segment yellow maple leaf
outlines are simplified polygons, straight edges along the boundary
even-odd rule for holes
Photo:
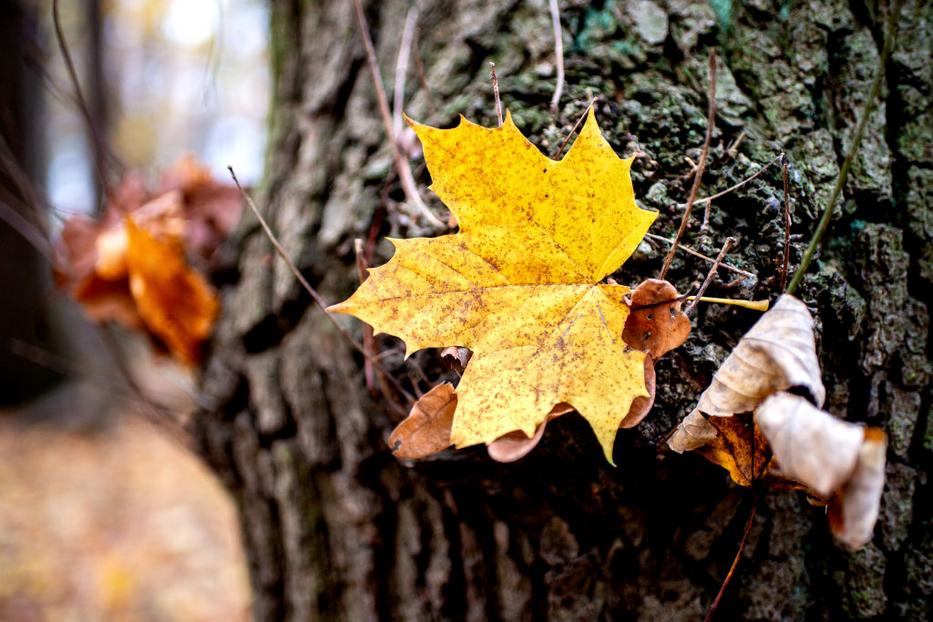
[[[434,190],[457,217],[460,233],[428,239],[391,240],[397,252],[387,264],[375,269],[350,299],[328,310],[352,314],[372,325],[376,331],[400,336],[410,352],[427,347],[464,346],[474,352],[457,389],[458,404],[451,432],[451,442],[459,447],[488,442],[517,429],[530,436],[558,402],[570,403],[591,425],[610,463],[616,433],[634,398],[646,395],[643,352],[628,350],[621,336],[630,309],[624,299],[630,288],[601,282],[630,256],[658,214],[636,207],[630,175],[631,159],[619,159],[600,132],[592,108],[572,148],[560,162],[547,158],[521,134],[509,114],[501,128],[484,128],[462,118],[457,128],[442,130],[409,121],[421,141]]]

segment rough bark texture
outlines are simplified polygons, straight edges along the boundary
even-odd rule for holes
[[[724,471],[693,456],[664,451],[663,437],[690,408],[715,369],[758,314],[730,307],[701,306],[690,342],[658,364],[657,404],[644,424],[618,435],[615,469],[607,465],[585,421],[569,415],[550,425],[541,446],[517,465],[495,464],[478,448],[449,453],[417,465],[401,465],[388,453],[384,438],[402,415],[363,387],[362,361],[307,297],[251,221],[228,247],[230,261],[215,275],[223,285],[224,312],[202,380],[207,409],[196,423],[206,458],[227,484],[240,508],[258,619],[507,619],[697,619],[712,600],[737,548],[753,494],[729,484]],[[568,81],[558,116],[552,118],[553,46],[546,0],[507,2],[424,0],[416,46],[431,96],[412,71],[407,82],[409,115],[436,125],[451,125],[459,113],[490,126],[495,120],[487,61],[496,61],[504,103],[541,148],[552,153],[592,95],[600,95],[600,122],[619,152],[645,151],[633,172],[639,201],[662,212],[652,232],[671,236],[691,181],[687,155],[696,161],[705,128],[706,53],[716,45],[721,62],[718,117],[702,194],[727,188],[785,149],[792,161],[793,268],[832,186],[880,51],[885,6],[833,0],[805,3],[654,0],[562,1]],[[890,436],[888,485],[874,542],[852,554],[833,543],[823,513],[795,493],[769,493],[761,500],[742,563],[719,611],[723,620],[924,618],[933,592],[933,533],[929,471],[931,453],[928,312],[931,284],[930,4],[910,0],[902,13],[900,46],[889,64],[884,100],[875,112],[827,245],[799,293],[818,316],[829,409],[839,416],[886,427]],[[341,300],[357,286],[351,239],[370,235],[416,236],[422,231],[389,203],[401,199],[349,1],[273,2],[274,94],[267,176],[259,201],[288,251],[326,299]],[[774,296],[778,290],[783,238],[780,171],[777,167],[712,206],[709,229],[699,232],[699,208],[686,242],[711,255],[730,234],[742,243],[729,260],[759,276],[727,287],[720,281],[710,293],[742,298]],[[370,2],[367,11],[389,91],[408,1]],[[645,243],[615,278],[629,284],[656,274],[667,246]],[[681,253],[670,275],[682,291],[706,274],[707,264]],[[384,337],[385,364],[411,384],[396,342]],[[445,377],[434,351],[414,358],[433,377]],[[380,242],[376,264],[391,252]],[[746,137],[731,155],[727,149],[744,132]]]

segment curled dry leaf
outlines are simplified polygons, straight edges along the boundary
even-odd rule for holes
[[[849,480],[831,501],[829,508],[829,520],[832,533],[847,546],[854,548],[860,547],[871,540],[880,507],[880,499],[884,488],[885,472],[886,438],[884,432],[877,428],[866,428],[864,440],[860,448],[854,472]]]
[[[457,389],[458,403],[450,438],[457,447],[490,442],[517,429],[530,439],[557,403],[570,403],[590,424],[610,462],[616,434],[634,399],[646,395],[643,352],[628,348],[621,335],[629,312],[628,287],[602,282],[630,256],[658,214],[636,206],[630,175],[631,159],[619,159],[600,132],[592,108],[570,151],[560,162],[549,159],[528,142],[508,115],[500,128],[484,128],[463,120],[457,128],[443,130],[410,122],[422,144],[434,190],[457,217],[460,233],[428,239],[394,240],[395,254],[387,264],[375,269],[349,300],[331,307],[329,311],[354,314],[380,331],[401,337],[409,350],[458,344],[474,352]]]
[[[768,397],[755,412],[755,418],[770,446],[776,461],[776,473],[785,478],[801,482],[821,496],[827,498],[842,487],[845,482],[852,476],[864,438],[865,428],[839,419],[815,407],[805,398],[784,391]]]
[[[736,413],[751,412],[771,394],[795,387],[805,387],[819,407],[825,398],[813,332],[813,319],[804,303],[792,296],[782,295],[771,309],[762,316],[740,341],[715,374],[710,385],[701,396],[696,410],[712,416],[730,416]]]
[[[187,154],[178,160],[164,173],[160,189],[161,193],[178,192],[182,196],[185,208],[185,243],[188,251],[203,257],[209,257],[237,223],[243,211],[243,201],[238,190],[234,185],[217,181],[208,168],[191,155]]]
[[[391,433],[387,442],[394,455],[399,459],[412,460],[424,458],[451,447],[450,432],[457,403],[457,396],[451,383],[444,383],[434,387],[415,402],[408,416]]]

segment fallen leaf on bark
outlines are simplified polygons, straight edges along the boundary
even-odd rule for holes
[[[886,436],[879,428],[866,428],[863,443],[860,448],[854,472],[849,480],[831,501],[828,514],[831,530],[837,538],[849,547],[858,548],[871,540],[878,515],[885,481]]]
[[[745,487],[764,482],[771,487],[801,489],[829,504],[830,527],[837,538],[853,548],[870,541],[884,484],[885,436],[881,430],[843,421],[818,408],[825,396],[812,331],[812,319],[801,301],[785,295],[742,339],[714,377],[714,384],[704,392],[698,405],[673,431],[667,443],[675,452],[694,451],[726,469],[735,482]],[[786,391],[803,389],[818,405],[800,395]]]
[[[636,397],[647,396],[644,371],[645,353],[627,347],[621,336],[630,310],[626,298],[630,288],[601,282],[631,255],[657,214],[636,207],[629,171],[632,159],[619,159],[600,133],[592,109],[572,148],[560,162],[547,158],[520,133],[509,114],[501,128],[484,128],[463,120],[455,129],[443,130],[411,123],[422,144],[435,191],[456,216],[461,232],[432,239],[393,240],[397,253],[386,265],[376,268],[350,299],[329,309],[334,312],[350,313],[371,324],[376,331],[401,336],[410,352],[427,347],[464,346],[474,352],[457,389],[458,404],[450,436],[457,447],[490,442],[516,430],[531,438],[556,404],[569,403],[590,423],[610,463],[615,435]]]
[[[637,286],[631,294],[631,312],[626,322],[622,338],[631,348],[648,352],[655,361],[671,350],[683,344],[689,336],[691,329],[690,319],[681,310],[683,300],[679,299],[676,289],[667,281],[656,279],[647,279]]]
[[[451,383],[444,383],[434,387],[415,402],[409,414],[391,433],[387,442],[394,455],[399,459],[412,460],[424,458],[441,451],[451,446],[450,433],[454,414],[457,404],[457,396]]]
[[[752,412],[768,395],[794,387],[800,387],[808,390],[817,405],[821,406],[825,398],[825,390],[820,377],[821,373],[815,347],[813,332],[813,320],[805,304],[792,296],[782,295],[776,302],[743,337],[715,374],[710,386],[701,396],[696,410],[712,416],[729,416],[735,413]]]
[[[804,398],[790,393],[780,392],[769,397],[755,410],[755,419],[768,441],[777,463],[775,473],[784,478],[801,482],[821,496],[827,498],[840,488],[852,476],[863,441],[865,428],[839,419],[817,408]]]

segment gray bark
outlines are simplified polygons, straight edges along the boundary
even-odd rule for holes
[[[513,466],[494,463],[477,447],[414,465],[398,464],[384,442],[400,415],[385,398],[364,389],[361,360],[300,288],[248,217],[215,278],[222,283],[224,309],[201,384],[210,405],[194,423],[206,458],[229,488],[239,507],[258,619],[506,619],[697,620],[714,597],[737,547],[755,493],[730,485],[724,471],[696,457],[665,452],[664,435],[686,414],[728,351],[758,315],[747,310],[701,305],[689,343],[657,364],[658,400],[648,420],[617,437],[615,469],[607,465],[586,423],[574,415],[555,421],[533,454]],[[422,2],[416,53],[423,61],[430,98],[412,70],[407,82],[409,115],[437,126],[452,125],[458,113],[486,125],[495,124],[487,61],[496,61],[503,99],[519,126],[548,154],[556,148],[592,95],[600,95],[600,123],[619,153],[645,152],[633,171],[637,198],[661,214],[652,231],[671,236],[691,182],[686,155],[696,160],[705,129],[705,56],[716,45],[720,59],[719,112],[702,194],[724,190],[785,149],[791,158],[793,269],[832,186],[880,51],[885,6],[828,0],[791,5],[767,1],[700,4],[675,0],[561,2],[568,83],[556,118],[547,109],[553,87],[553,49],[547,3],[428,0]],[[890,436],[888,484],[874,541],[854,554],[833,543],[823,513],[794,492],[764,494],[737,574],[718,612],[722,620],[925,618],[931,599],[930,390],[928,311],[931,279],[930,5],[912,0],[904,7],[899,48],[888,65],[884,100],[875,112],[827,245],[799,293],[818,317],[829,410],[850,420],[885,426]],[[267,171],[259,202],[292,258],[326,299],[342,300],[357,286],[351,239],[368,235],[375,218],[379,235],[416,236],[420,229],[385,203],[401,199],[349,1],[274,3],[272,23],[275,88]],[[686,242],[713,256],[727,234],[742,244],[728,259],[759,278],[727,287],[719,281],[710,292],[738,298],[773,297],[778,291],[783,238],[779,168],[712,205],[709,230],[698,232],[699,209]],[[370,2],[367,11],[389,91],[407,1]],[[656,274],[666,247],[646,245],[615,276],[629,285]],[[669,276],[682,292],[706,273],[707,264],[681,253]],[[411,385],[397,342],[384,337],[385,364]],[[445,374],[435,351],[415,356],[433,380]],[[727,150],[744,131],[746,136],[732,156]],[[392,253],[379,243],[377,264]]]

